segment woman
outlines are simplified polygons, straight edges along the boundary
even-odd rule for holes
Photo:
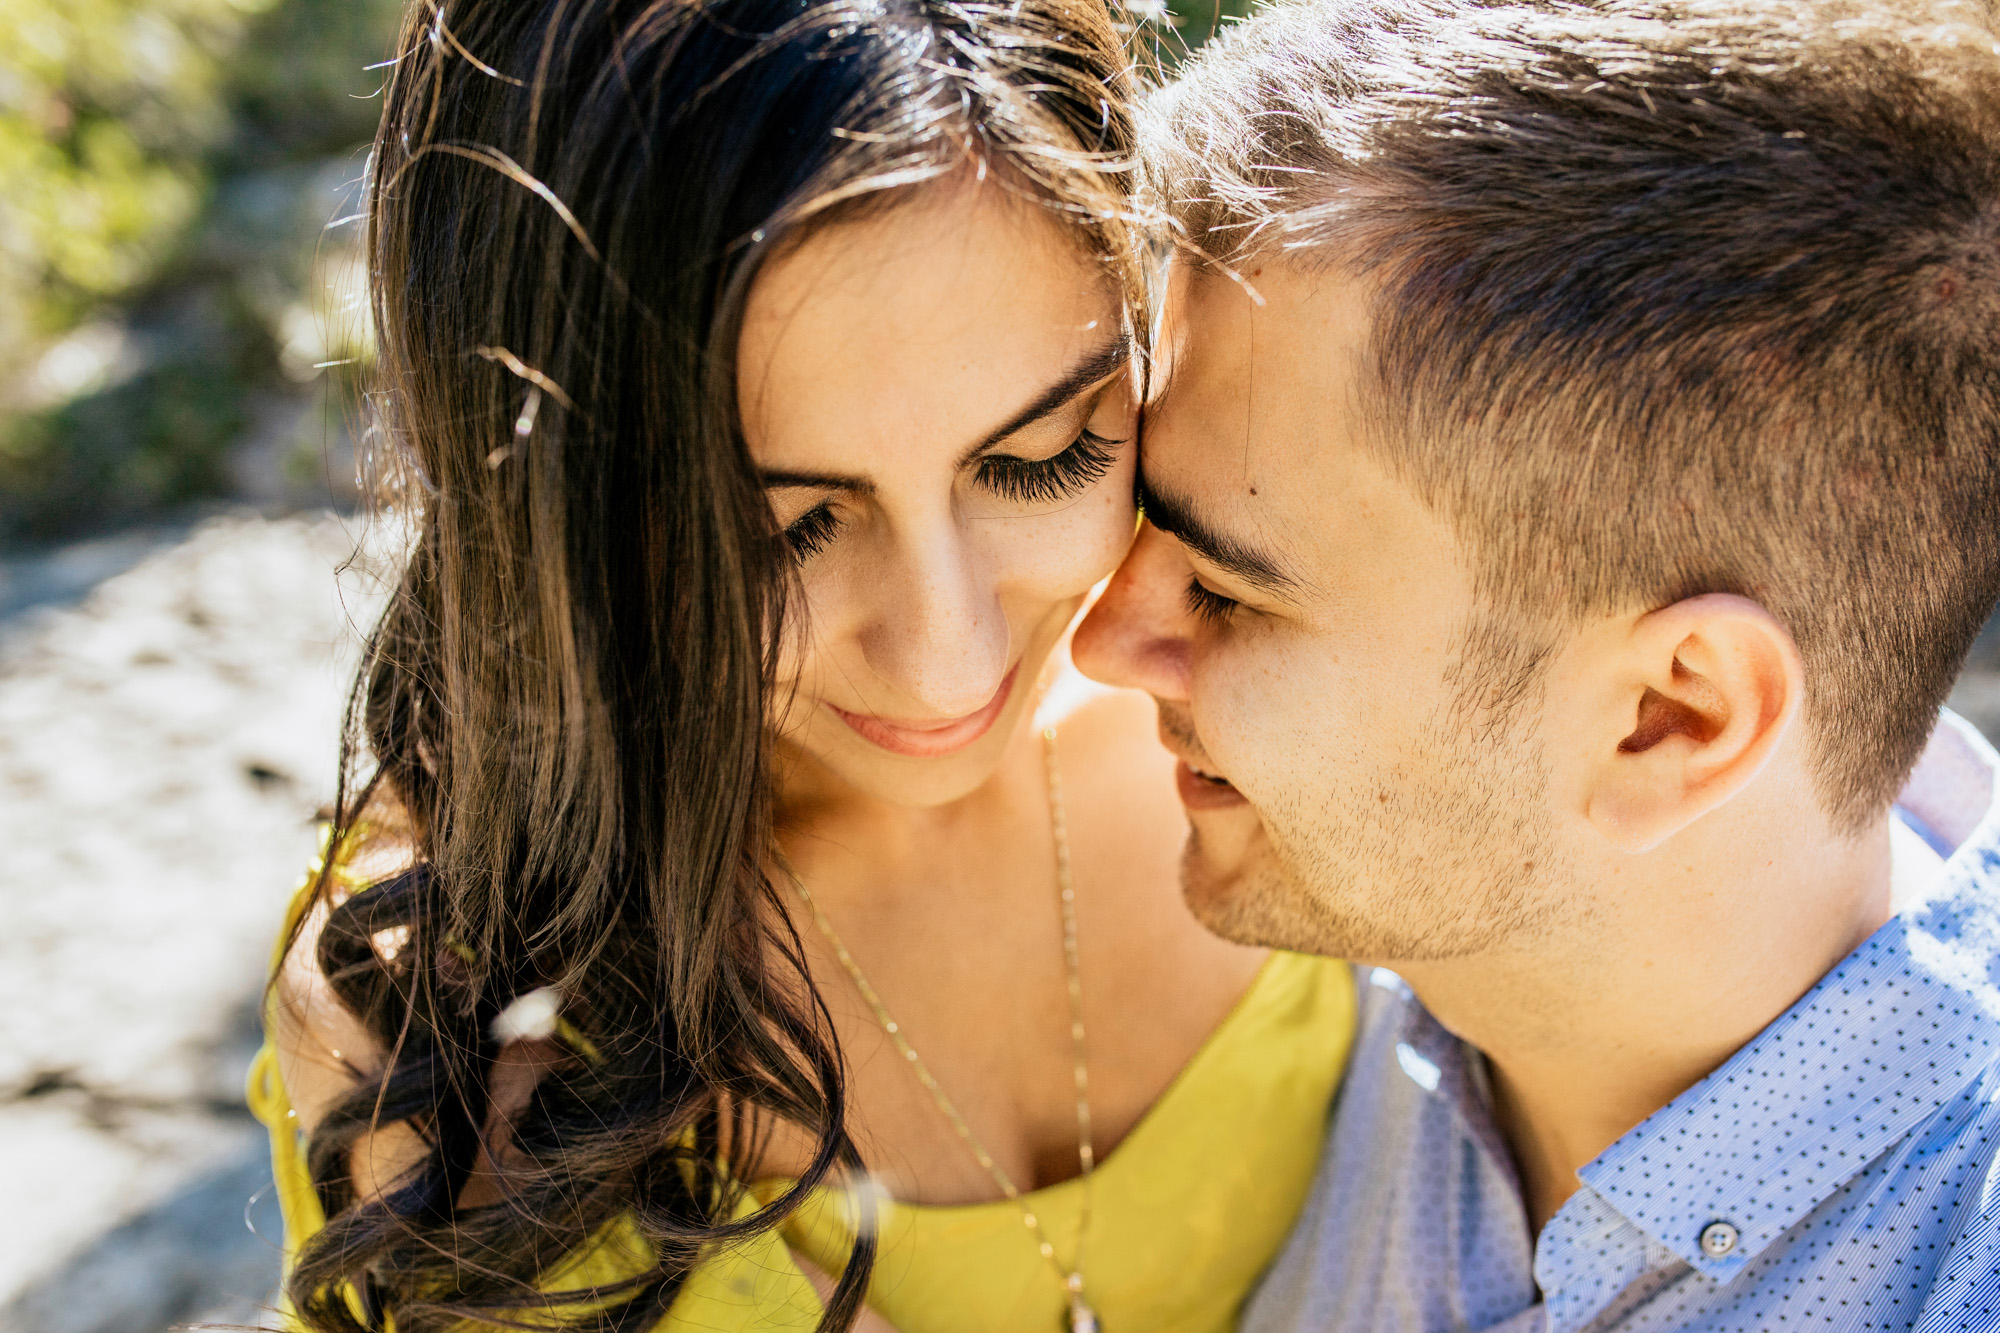
[[[1061,664],[1068,623],[1132,539],[1136,429],[1128,305],[1141,289],[1124,171],[1131,146],[1125,57],[1106,13],[1083,0],[980,6],[926,1],[674,0],[422,0],[407,23],[371,168],[371,246],[385,430],[405,452],[421,530],[357,691],[354,754],[328,858],[294,908],[251,1093],[273,1133],[294,1261],[287,1294],[311,1329],[436,1329],[461,1321],[614,1328],[848,1327],[867,1303],[900,1329],[1223,1330],[1301,1202],[1352,1017],[1342,969],[1222,944],[1188,919],[1174,886],[1183,823],[1143,699],[1077,695]]]

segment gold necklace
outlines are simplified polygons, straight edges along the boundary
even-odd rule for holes
[[[1014,1182],[982,1144],[910,1042],[782,851],[776,859],[883,1030],[981,1167],[988,1172],[1005,1198],[1018,1206],[1043,1258],[1051,1264],[1063,1284],[1068,1303],[1068,1322],[1071,1333],[1099,1333],[1098,1317],[1084,1296],[1083,1251],[1090,1218],[1094,1166],[1086,1037],[1081,1008],[1082,995],[1070,855],[1055,746],[1056,730],[1050,727],[1042,732],[1055,848],[1077,1101],[1078,1153],[1082,1191],[1075,1263],[1063,1266],[1041,1222]]]

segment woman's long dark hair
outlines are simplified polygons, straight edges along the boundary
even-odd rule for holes
[[[638,1330],[657,1319],[711,1246],[777,1226],[811,1189],[858,1160],[843,1124],[842,1064],[798,946],[764,872],[772,830],[765,733],[788,569],[737,422],[734,351],[744,296],[762,258],[824,221],[895,204],[930,181],[965,171],[1045,204],[1106,262],[1107,280],[1135,292],[1124,173],[1131,149],[1127,60],[1102,0],[415,0],[400,38],[368,181],[378,429],[410,479],[414,545],[355,692],[331,862],[371,824],[397,827],[410,868],[349,897],[324,875],[317,963],[387,1057],[314,1131],[308,1161],[329,1222],[299,1253],[289,1294],[313,1330],[426,1332],[461,1322]],[[518,997],[545,987],[560,995],[566,1058],[507,1127],[505,1200],[461,1207],[488,1129],[496,1018]],[[738,1178],[775,1117],[805,1130],[818,1148],[794,1189],[743,1221]],[[555,1295],[540,1291],[568,1255],[630,1222],[652,1265],[620,1284]],[[349,1151],[369,1131],[401,1122],[428,1150],[383,1198],[357,1196]],[[860,1307],[872,1250],[864,1237],[829,1304],[825,1327],[847,1327]]]

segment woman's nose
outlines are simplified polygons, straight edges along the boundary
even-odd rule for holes
[[[1127,557],[1076,632],[1072,646],[1073,661],[1083,673],[1108,684],[1144,690],[1158,698],[1182,703],[1187,699],[1193,617],[1186,604],[1186,588],[1192,572],[1176,541],[1146,522]]]
[[[929,542],[905,561],[902,578],[885,581],[880,593],[886,604],[863,643],[863,651],[878,680],[894,693],[879,704],[885,714],[915,720],[943,720],[976,712],[992,700],[1010,666],[1010,632],[996,581],[985,572],[966,544],[954,535]]]

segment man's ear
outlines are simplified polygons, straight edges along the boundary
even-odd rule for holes
[[[1730,800],[1760,773],[1792,726],[1803,701],[1803,669],[1796,643],[1783,625],[1760,604],[1738,595],[1712,594],[1689,598],[1638,618],[1622,641],[1608,645],[1612,718],[1594,741],[1606,745],[1590,781],[1587,818],[1613,844],[1631,853],[1648,850]]]

